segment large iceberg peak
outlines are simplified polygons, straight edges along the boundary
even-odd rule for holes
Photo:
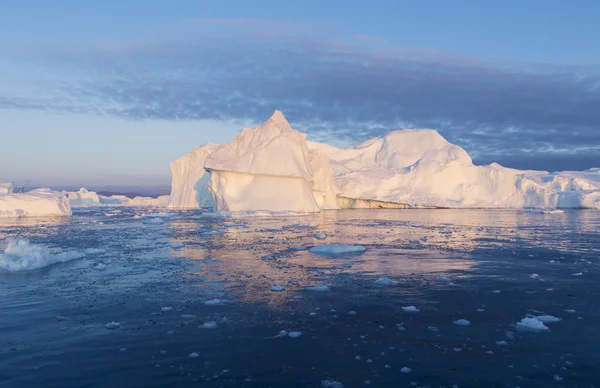
[[[292,129],[282,113],[276,110],[270,118],[253,129],[245,128],[233,138],[231,142],[221,147],[207,157],[204,166],[207,170],[238,172],[273,176],[296,177],[312,181],[312,171],[309,159],[306,139],[306,135]]]

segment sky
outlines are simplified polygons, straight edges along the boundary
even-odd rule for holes
[[[346,147],[402,127],[437,129],[446,139],[465,148],[477,164],[497,162],[508,167],[554,171],[600,168],[600,25],[596,20],[600,12],[600,1],[517,0],[489,1],[421,1],[383,0],[370,2],[326,1],[185,1],[0,0],[0,180],[30,185],[105,187],[117,185],[169,187],[169,162],[206,142],[226,143],[244,126],[253,126],[267,119],[275,109],[281,110],[294,128],[307,133],[309,139]]]

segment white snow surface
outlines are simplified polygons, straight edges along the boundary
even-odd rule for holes
[[[24,193],[0,194],[0,218],[5,217],[31,217],[54,216],[72,216],[71,207],[69,201],[66,196],[62,193],[43,188],[34,190]]]
[[[65,262],[81,258],[86,255],[77,251],[55,252],[38,245],[30,244],[29,240],[21,239],[8,238],[8,243],[3,253],[0,253],[0,270],[5,270],[11,272],[33,270],[45,267],[53,264]]]

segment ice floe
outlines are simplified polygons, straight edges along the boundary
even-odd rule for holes
[[[337,255],[349,253],[357,253],[366,251],[365,247],[359,245],[341,244],[324,244],[322,245],[315,246],[309,249],[309,252],[314,254],[321,255]]]
[[[5,270],[13,272],[20,271],[34,270],[58,263],[62,263],[81,258],[86,254],[77,251],[55,252],[38,245],[31,244],[28,239],[19,239],[9,238],[4,253],[0,253],[0,270]]]

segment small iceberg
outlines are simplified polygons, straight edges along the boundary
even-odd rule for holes
[[[460,326],[466,326],[470,325],[470,321],[469,321],[465,319],[459,319],[453,322],[453,323]]]
[[[405,312],[418,312],[421,310],[413,306],[403,306],[402,309]]]
[[[81,258],[85,256],[82,252],[72,251],[54,253],[50,250],[44,248],[44,247],[32,244],[26,239],[19,239],[9,238],[7,247],[5,248],[4,253],[0,253],[0,270],[6,270],[10,272],[33,270],[38,269],[58,263],[62,263]]]
[[[382,277],[384,278],[379,278],[379,279],[375,281],[375,284],[382,286],[389,286],[395,284],[395,282],[391,279],[387,277]]]
[[[338,255],[352,253],[360,253],[366,251],[365,247],[359,245],[341,244],[326,244],[315,246],[309,249],[309,252],[318,255],[322,255],[326,256],[331,255]]]
[[[554,323],[562,321],[562,318],[557,317],[549,315],[541,315],[539,316],[535,316],[534,318],[544,323]]]
[[[112,330],[116,329],[120,327],[120,323],[118,322],[114,322],[114,321],[105,325],[105,328],[108,330]]]
[[[309,286],[304,288],[305,291],[318,292],[326,292],[330,291],[330,287],[326,286]]]
[[[517,328],[522,329],[520,330],[535,331],[540,332],[549,330],[549,329],[542,321],[535,318],[532,318],[526,317],[516,324]]]
[[[211,300],[205,301],[204,304],[208,306],[220,306],[224,304],[224,301],[223,301],[219,299],[213,299]]]
[[[199,328],[206,329],[213,329],[217,328],[217,323],[214,321],[209,321],[199,326]]]
[[[322,380],[321,383],[321,387],[326,388],[344,388],[344,385],[340,382],[333,380]]]

